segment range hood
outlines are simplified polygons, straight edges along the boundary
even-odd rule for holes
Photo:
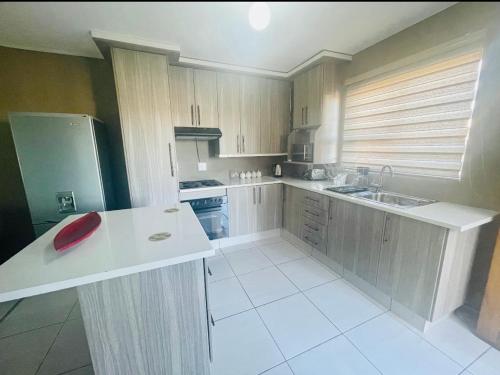
[[[219,128],[214,128],[192,127],[174,127],[175,135],[176,140],[192,140],[209,141],[218,139],[223,135]]]

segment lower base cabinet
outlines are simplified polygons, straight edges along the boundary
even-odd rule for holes
[[[270,184],[268,185],[261,185],[233,188],[228,189],[229,223],[229,236],[232,237],[280,228],[282,225],[282,209],[283,201],[282,184]]]
[[[380,263],[378,270],[378,287],[393,298],[392,299],[427,320],[433,320],[433,308],[436,301],[437,291],[443,261],[448,229],[387,213],[384,235],[381,248]]]

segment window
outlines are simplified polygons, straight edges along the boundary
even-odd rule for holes
[[[364,80],[348,85],[346,93],[342,161],[345,167],[366,166],[378,171],[382,165],[392,165],[396,173],[459,179],[461,171],[474,103],[481,62],[481,51],[476,49],[446,57],[432,62],[414,64],[412,68],[399,69],[397,73],[384,74],[384,78]]]

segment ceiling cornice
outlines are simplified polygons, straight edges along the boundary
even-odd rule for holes
[[[264,76],[284,79],[288,79],[311,66],[316,65],[324,61],[334,59],[348,61],[352,61],[352,55],[326,50],[322,50],[317,53],[287,72],[235,65],[225,63],[182,56],[180,46],[167,44],[162,42],[128,35],[119,34],[98,30],[91,30],[90,35],[104,57],[108,54],[107,49],[113,47],[167,55],[171,64],[184,66],[223,70]]]

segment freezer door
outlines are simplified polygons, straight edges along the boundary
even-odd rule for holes
[[[103,211],[105,207],[102,185],[96,152],[96,146],[91,117],[84,115],[42,114],[16,114],[8,115],[22,176],[33,225],[48,224],[59,221],[72,214],[89,212],[93,210]]]

